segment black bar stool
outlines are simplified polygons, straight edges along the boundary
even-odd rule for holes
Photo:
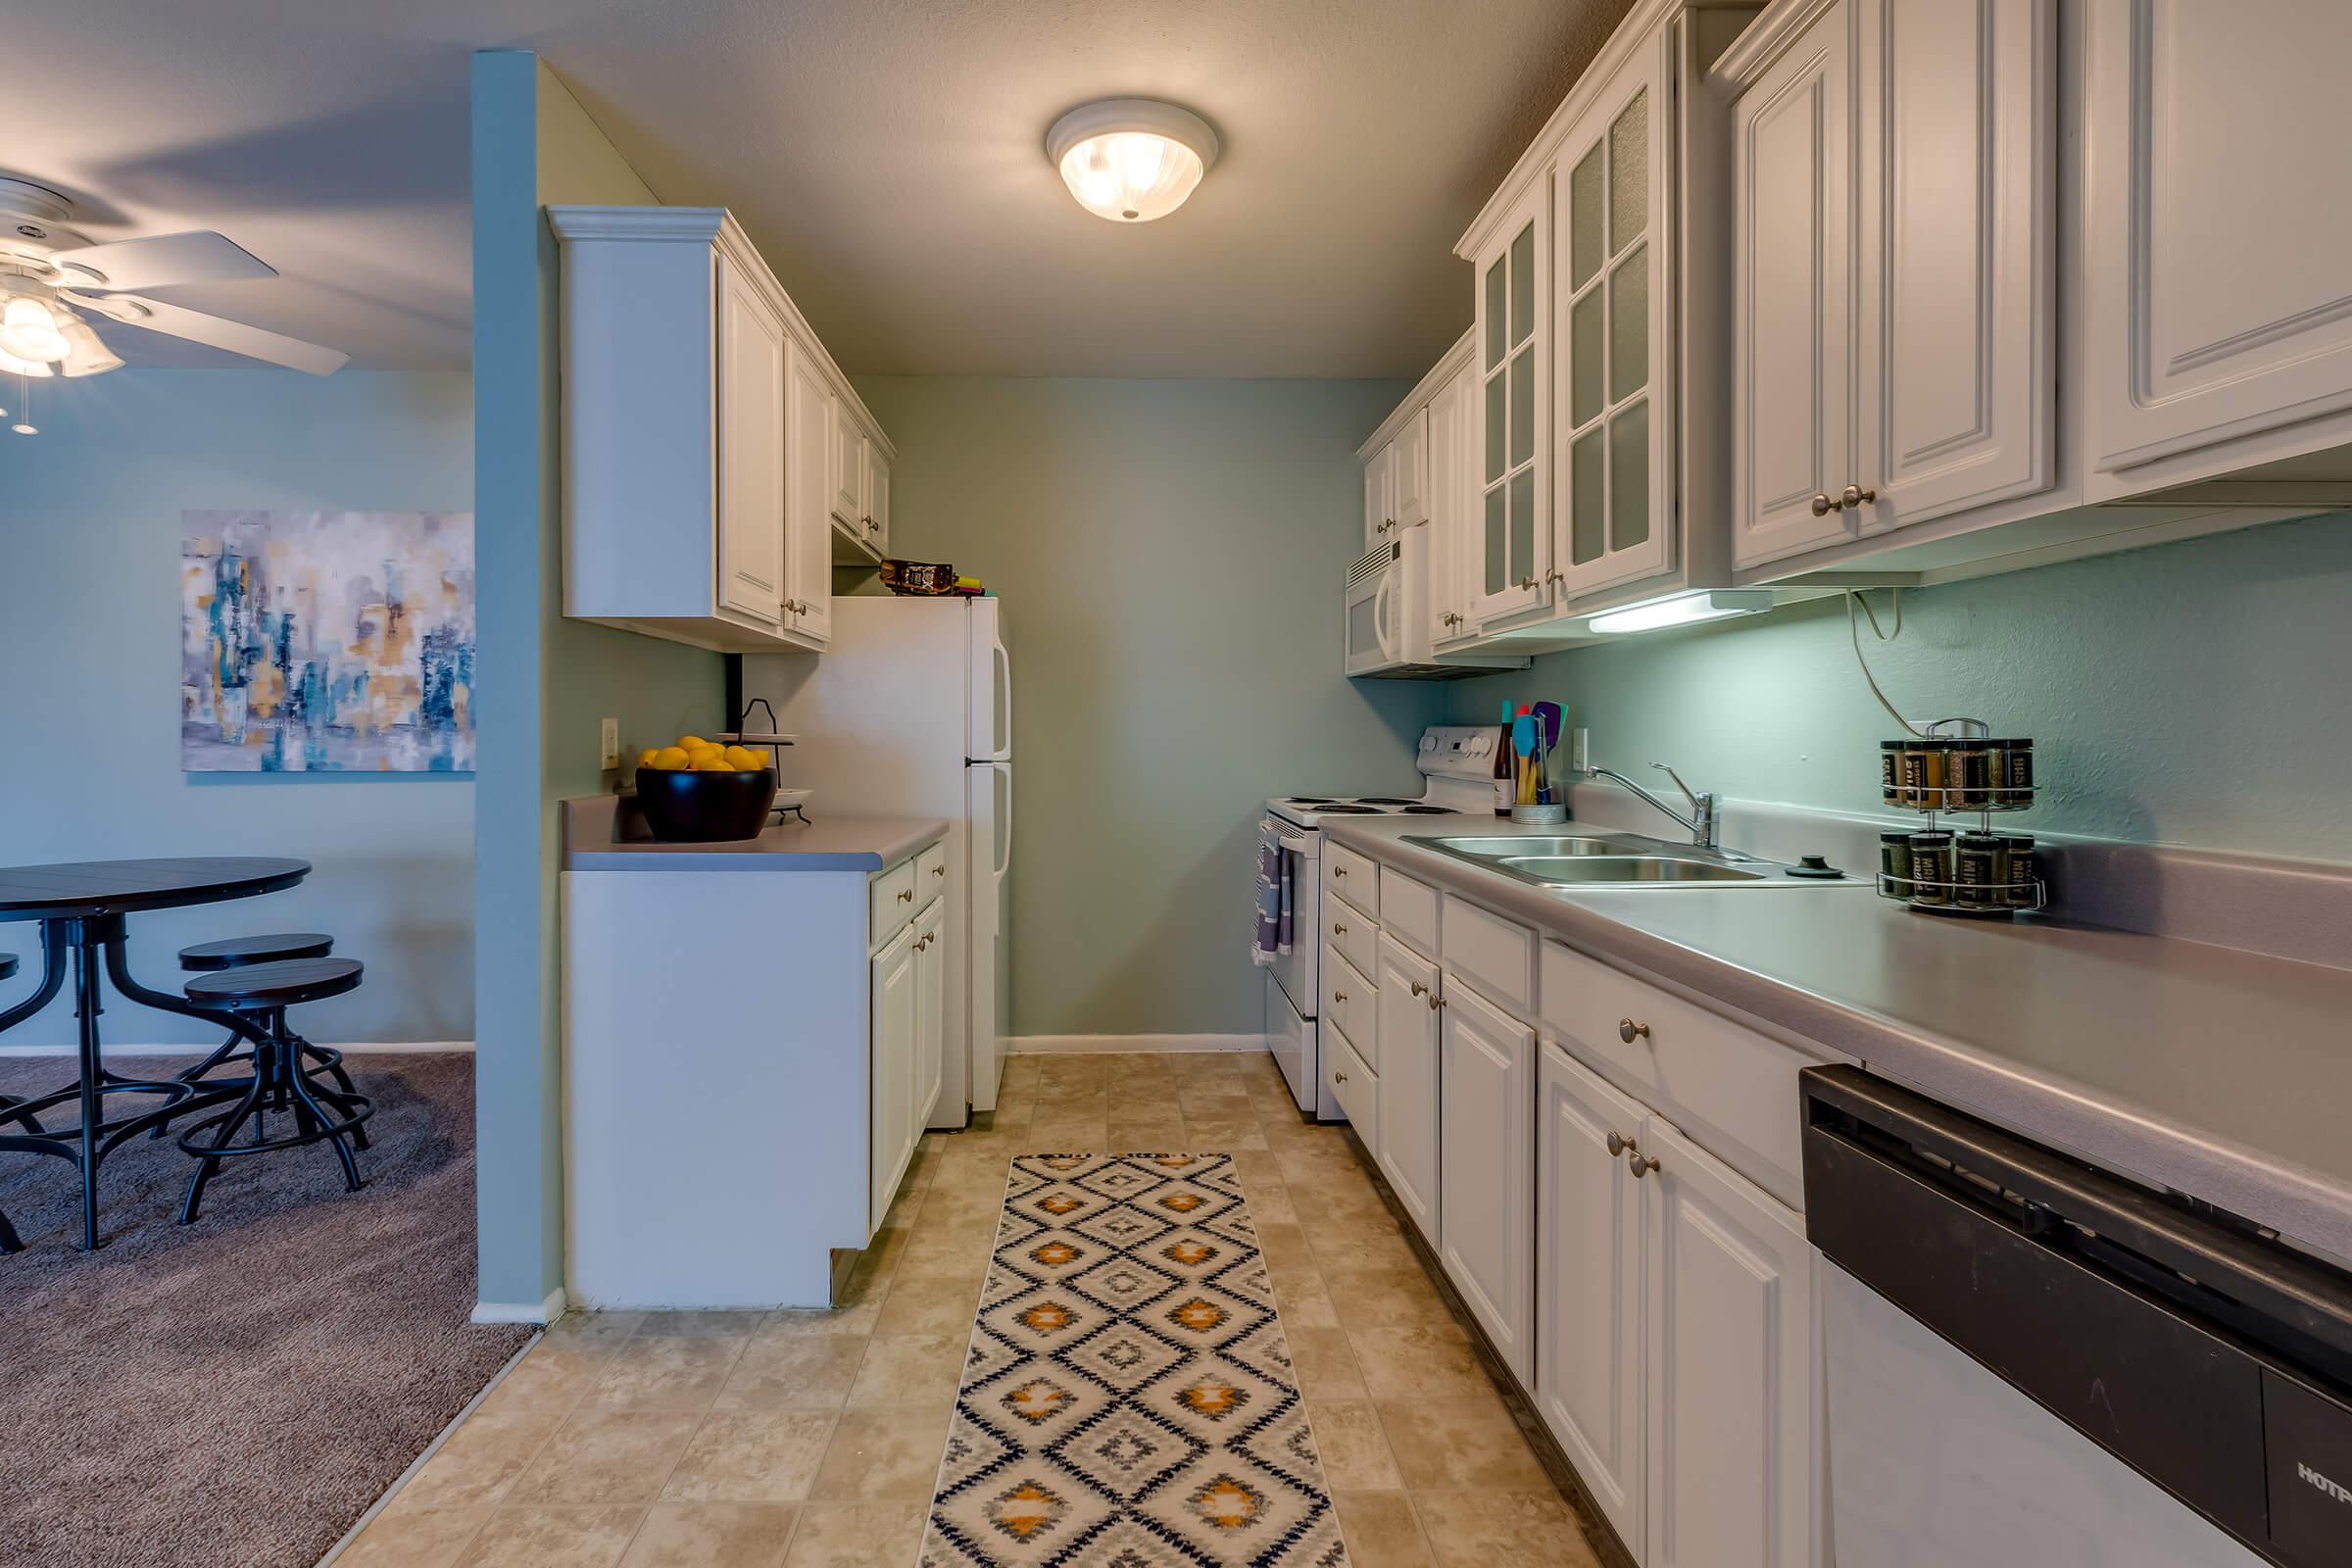
[[[298,1147],[323,1140],[332,1143],[343,1167],[348,1191],[358,1191],[362,1181],[346,1135],[356,1136],[374,1108],[367,1098],[315,1084],[301,1064],[308,1043],[286,1026],[287,1007],[350,992],[360,984],[364,965],[350,958],[312,957],[230,967],[190,980],[183,989],[190,1003],[249,1015],[262,1036],[253,1049],[255,1071],[241,1099],[227,1111],[191,1125],[176,1138],[179,1149],[199,1159],[179,1220],[189,1224],[197,1217],[202,1192],[222,1158]],[[265,1116],[272,1110],[292,1116],[295,1132],[270,1138]],[[248,1120],[255,1122],[252,1142],[233,1143]],[[209,1130],[213,1135],[209,1144],[199,1141]]]
[[[312,931],[244,936],[191,945],[178,951],[177,958],[182,971],[210,973],[266,963],[327,956],[334,946],[332,936]],[[179,1080],[193,1084],[206,1079],[206,1087],[234,1088],[233,1081],[208,1081],[205,1076],[220,1066],[251,1060],[248,1044],[234,1033],[200,1063],[176,1075]],[[343,1096],[357,1096],[356,1086],[343,1067],[341,1052],[305,1041],[300,1049],[306,1071],[322,1070],[330,1074]],[[364,1151],[369,1147],[365,1128],[353,1129],[355,1147]],[[166,1128],[158,1127],[155,1137],[163,1136]]]
[[[22,1241],[9,1221],[4,1210],[0,1210],[0,1254],[22,1250]],[[17,955],[11,954],[0,954],[0,980],[13,978],[21,965]],[[21,1102],[21,1098],[0,1094],[0,1110]]]

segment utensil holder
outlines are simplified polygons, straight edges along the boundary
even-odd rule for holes
[[[1517,804],[1512,807],[1510,816],[1514,822],[1538,825],[1557,825],[1568,821],[1567,807],[1563,804]]]

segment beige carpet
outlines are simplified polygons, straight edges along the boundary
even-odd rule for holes
[[[461,1054],[353,1057],[354,1077],[377,1104],[361,1193],[346,1195],[332,1151],[321,1146],[227,1162],[206,1191],[203,1218],[186,1229],[173,1223],[192,1163],[170,1142],[137,1141],[114,1153],[101,1171],[101,1218],[108,1244],[93,1255],[78,1251],[78,1189],[72,1165],[50,1156],[0,1152],[0,1199],[27,1249],[0,1259],[0,1560],[63,1568],[179,1568],[192,1564],[309,1568],[529,1336],[527,1329],[475,1327],[472,1059]],[[0,1059],[0,1093],[34,1094],[72,1074],[66,1058]],[[122,1056],[109,1064],[139,1076],[160,1076],[185,1061]]]

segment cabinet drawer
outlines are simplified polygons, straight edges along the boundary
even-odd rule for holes
[[[1536,939],[1532,931],[1448,894],[1443,900],[1443,937],[1441,957],[1445,966],[1470,977],[1495,1002],[1525,1017],[1532,1016],[1536,966]]]
[[[1342,903],[1333,902],[1324,910],[1326,952],[1341,952],[1359,973],[1376,973],[1379,928],[1374,921]]]
[[[1433,956],[1439,953],[1439,899],[1435,890],[1384,865],[1380,872],[1380,905],[1383,924],[1388,933],[1424,956]]]
[[[869,884],[870,911],[869,945],[879,946],[906,924],[916,910],[915,861],[909,858],[875,875]]]
[[[1794,1209],[1802,1209],[1800,1097],[1796,1073],[1812,1061],[1787,1046],[1548,940],[1543,948],[1543,1024],[1570,1051],[1623,1085],[1718,1157]]]
[[[1379,1130],[1378,1104],[1379,1087],[1377,1076],[1371,1072],[1347,1037],[1333,1030],[1325,1035],[1326,1049],[1322,1052],[1323,1068],[1333,1094],[1359,1137],[1370,1147]]]
[[[1359,911],[1376,919],[1379,915],[1379,866],[1369,858],[1326,839],[1324,846],[1325,878],[1328,890],[1354,905]]]
[[[1377,1072],[1379,1057],[1377,1029],[1378,1000],[1376,986],[1366,977],[1368,970],[1361,970],[1335,951],[1334,959],[1325,972],[1325,1008],[1330,1019],[1338,1024],[1366,1066]]]
[[[919,852],[914,863],[915,903],[919,905],[927,904],[945,890],[948,876],[946,845],[944,841]]]

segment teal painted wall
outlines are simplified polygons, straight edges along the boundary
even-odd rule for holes
[[[718,657],[561,616],[560,260],[541,209],[545,203],[656,201],[554,75],[526,51],[477,53],[472,71],[475,445],[481,687],[476,843],[477,1133],[478,1288],[483,1301],[535,1304],[563,1281],[562,1105],[556,800],[598,789],[596,719],[616,716],[625,736],[671,731],[689,719],[713,722],[724,697]]]
[[[2129,840],[2310,858],[2352,859],[2352,815],[2343,807],[2352,755],[2344,678],[2352,648],[2352,515],[2329,515],[1907,593],[1901,638],[1880,645],[1862,624],[1863,649],[1887,695],[1910,716],[1976,715],[2035,741],[2041,797],[2026,827]],[[1569,705],[1592,733],[1592,760],[1637,775],[1650,760],[1671,760],[1692,785],[1736,798],[1875,811],[1879,742],[1897,734],[1857,670],[1842,602],[1831,600],[1744,620],[1544,657],[1525,675],[1482,678],[1453,689],[1452,713],[1467,720],[1491,717],[1502,694],[1548,697]],[[1886,592],[1867,596],[1890,630]]]
[[[1254,829],[1268,795],[1317,790],[1374,791],[1414,787],[1410,744],[1443,701],[1436,689],[1412,683],[1350,683],[1340,674],[1343,569],[1361,527],[1358,445],[1407,390],[1401,383],[875,377],[856,384],[901,453],[893,476],[893,553],[976,572],[1004,599],[1015,674],[1012,1026],[1016,1034],[1255,1033],[1261,1026],[1259,979],[1247,955]]]
[[[179,551],[183,509],[467,510],[471,502],[471,398],[466,373],[341,373],[325,379],[260,368],[227,371],[133,370],[35,387],[36,438],[0,435],[0,481],[8,496],[0,584],[0,725],[13,755],[0,819],[0,863],[208,854],[291,855],[312,860],[316,871],[301,887],[257,901],[142,915],[130,922],[132,970],[150,983],[176,988],[175,949],[191,942],[263,930],[321,929],[368,966],[366,986],[309,1009],[303,1029],[322,1042],[469,1040],[473,1030],[471,853],[474,784],[466,776],[183,774],[178,752]],[[162,1012],[119,1004],[104,1026],[122,1045],[216,1043],[220,1031]],[[75,1037],[69,998],[62,998],[0,1041],[1,1046],[64,1046]],[[37,927],[8,925],[0,942],[37,970]],[[30,973],[0,986],[0,1001],[20,994]],[[0,402],[17,406],[12,377]]]

